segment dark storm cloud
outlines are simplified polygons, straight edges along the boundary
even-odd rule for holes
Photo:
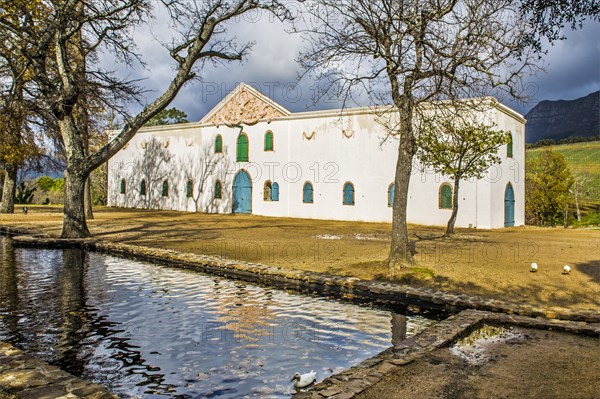
[[[230,33],[240,43],[251,41],[256,42],[245,62],[213,65],[207,63],[202,69],[200,79],[185,86],[171,105],[184,110],[190,121],[198,121],[240,82],[248,83],[290,110],[296,112],[311,109],[335,108],[341,106],[338,99],[325,99],[315,105],[313,101],[316,85],[306,77],[297,84],[300,68],[296,60],[304,44],[300,36],[287,33],[284,25],[267,14],[263,13],[240,18],[230,25]],[[572,99],[584,96],[600,88],[600,24],[590,22],[580,31],[568,32],[566,40],[547,47],[549,52],[544,58],[547,72],[528,78],[526,82],[529,89],[535,88],[533,99],[529,104],[519,104],[509,101],[504,101],[507,105],[524,114],[540,100]],[[133,70],[121,67],[119,73],[134,78],[144,78],[142,85],[149,90],[146,97],[149,102],[163,92],[174,74],[174,65],[166,49],[160,45],[159,41],[168,42],[173,33],[169,28],[168,20],[160,14],[150,25],[138,29],[135,36],[138,48],[147,64],[146,70],[140,67]]]
[[[532,101],[527,104],[517,104],[506,102],[510,106],[524,114],[542,100],[570,100],[578,98],[600,89],[600,24],[593,22],[589,22],[581,30],[567,32],[567,39],[556,43],[552,46],[546,46],[548,53],[543,59],[545,65],[546,73],[540,72],[537,76],[531,77],[527,80],[534,93]]]

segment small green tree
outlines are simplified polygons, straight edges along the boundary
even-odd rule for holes
[[[188,122],[186,113],[174,107],[168,109],[164,109],[152,118],[146,123],[146,126],[153,126],[175,124],[182,123],[186,123]]]
[[[45,176],[41,176],[37,178],[36,183],[37,187],[43,192],[46,193],[48,192],[54,188],[54,179],[46,175]]]
[[[571,200],[570,190],[574,182],[574,179],[563,155],[546,148],[544,152],[535,158],[526,160],[526,197],[525,206],[527,222],[543,226],[548,225],[555,226],[561,222],[566,223],[567,213],[565,212]]]
[[[482,178],[491,165],[500,162],[498,151],[501,145],[507,144],[510,140],[509,133],[499,130],[495,130],[493,125],[461,120],[442,119],[438,121],[426,121],[417,137],[417,144],[419,148],[417,152],[418,158],[423,165],[432,167],[435,171],[450,177],[454,182],[452,206],[452,213],[448,222],[445,235],[449,236],[453,234],[459,206],[459,188],[461,179]]]

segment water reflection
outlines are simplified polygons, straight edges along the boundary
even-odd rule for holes
[[[163,398],[230,397],[286,397],[293,393],[289,380],[294,372],[315,369],[320,379],[349,367],[414,334],[434,322],[419,316],[412,316],[255,286],[249,284],[77,250],[43,250],[13,249],[8,239],[0,238],[0,340],[7,341],[72,373],[99,382],[123,397]]]

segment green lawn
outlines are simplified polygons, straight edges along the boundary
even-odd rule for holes
[[[573,174],[587,174],[591,180],[590,188],[590,192],[585,201],[598,204],[600,197],[600,141],[576,143],[551,146],[553,151],[561,153],[566,159]],[[534,158],[542,154],[546,147],[540,148],[526,149],[526,159]]]

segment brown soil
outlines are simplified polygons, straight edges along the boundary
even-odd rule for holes
[[[493,343],[485,347],[489,360],[481,365],[472,364],[454,354],[447,348],[437,350],[416,361],[403,367],[397,372],[386,377],[373,386],[356,397],[358,399],[375,399],[426,398],[447,399],[455,398],[474,399],[507,398],[582,399],[600,398],[600,348],[598,339],[551,331],[518,329],[526,335],[524,339]]]
[[[444,229],[440,227],[410,226],[411,240],[415,247],[416,267],[407,269],[397,280],[404,283],[540,305],[600,310],[600,229],[576,229],[521,227],[496,230],[462,229],[452,238],[442,238]],[[385,259],[389,250],[390,224],[261,217],[252,215],[215,215],[185,212],[98,208],[95,212],[95,219],[88,222],[91,232],[100,239],[213,255],[276,266],[372,279],[386,277]],[[62,219],[61,207],[30,206],[29,214],[0,215],[0,224],[42,229],[52,235],[59,236]],[[570,275],[561,275],[562,268],[567,263],[574,269]],[[538,262],[538,273],[529,273],[530,262]]]

